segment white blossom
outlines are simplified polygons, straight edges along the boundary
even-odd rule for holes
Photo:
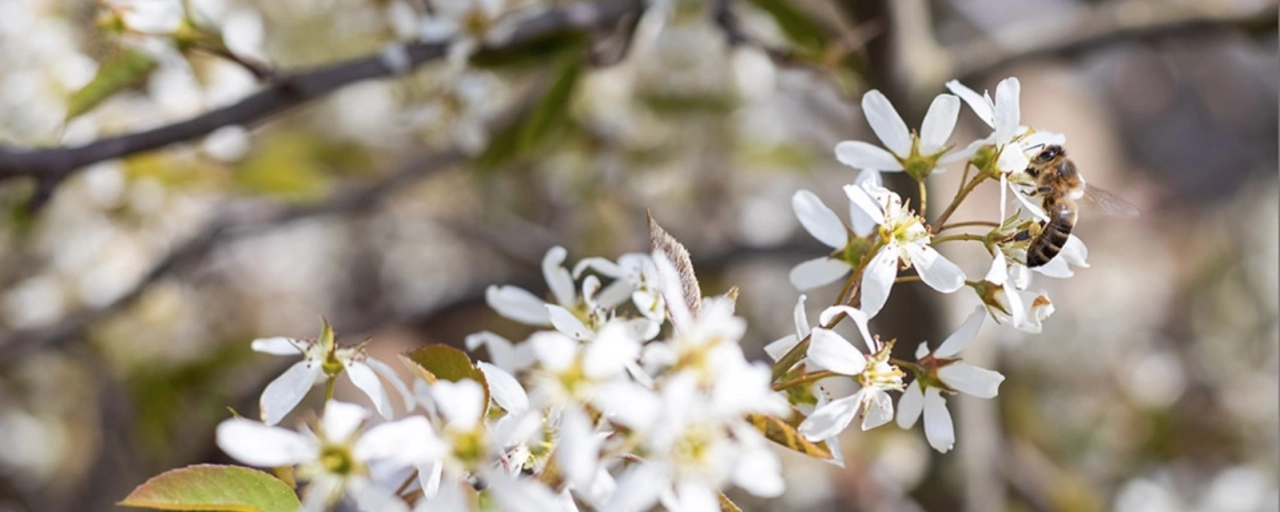
[[[878,224],[879,242],[883,245],[871,258],[862,276],[861,293],[861,308],[870,318],[878,313],[887,300],[901,265],[915,269],[923,282],[932,288],[944,293],[954,292],[964,285],[965,275],[961,269],[929,245],[932,236],[925,227],[921,218],[905,206],[898,194],[870,182],[865,182],[860,185],[847,185],[843,188],[852,203]]]
[[[284,337],[265,338],[254,340],[251,346],[254,351],[275,355],[290,356],[302,355],[303,359],[289,368],[266,387],[260,399],[260,416],[263,422],[269,425],[277,424],[300,403],[312,387],[328,378],[335,378],[340,374],[346,374],[355,386],[369,397],[379,414],[389,420],[393,415],[389,398],[380,381],[379,375],[393,385],[405,400],[406,411],[413,409],[412,395],[391,367],[365,354],[365,344],[354,347],[337,348],[332,332],[326,324],[319,340],[301,340]]]
[[[926,438],[935,450],[945,453],[954,446],[955,438],[953,422],[942,394],[960,392],[980,398],[992,398],[997,395],[999,385],[1005,377],[997,372],[967,364],[954,357],[974,339],[985,315],[982,307],[978,307],[957,331],[950,336],[934,351],[930,352],[926,343],[920,343],[916,353],[918,364],[930,373],[930,377],[942,386],[923,384],[919,376],[907,387],[900,400],[897,422],[901,428],[912,428],[923,410]]]
[[[851,204],[849,209],[850,225],[846,226],[832,210],[810,191],[800,190],[793,195],[792,204],[795,215],[807,232],[835,251],[830,255],[809,260],[796,265],[789,274],[790,282],[798,289],[804,291],[831,283],[848,274],[853,267],[844,254],[850,247],[850,233],[859,238],[869,236],[876,226],[876,222],[859,208]],[[879,173],[873,170],[864,170],[859,175],[854,184],[869,183],[879,185]]]
[[[407,511],[408,507],[391,490],[379,487],[374,483],[379,475],[389,475],[407,467],[438,456],[444,447],[425,417],[415,416],[374,426],[363,432],[359,429],[368,416],[368,411],[356,405],[330,400],[315,431],[306,428],[297,432],[241,418],[226,419],[217,427],[217,444],[228,455],[247,464],[262,467],[296,466],[297,477],[310,482],[302,508],[303,512],[320,512],[345,494],[363,511]]]
[[[919,134],[913,134],[888,99],[879,90],[871,90],[862,97],[862,105],[868,124],[887,149],[860,141],[844,141],[836,145],[835,154],[840,162],[858,169],[872,169],[880,171],[898,171],[907,170],[918,179],[938,170],[936,165],[947,149],[946,144],[955,126],[960,106],[959,98],[949,94],[940,94],[933,101],[923,121]]]
[[[861,426],[864,431],[884,424],[893,419],[893,406],[887,390],[902,390],[902,372],[889,362],[891,347],[883,344],[869,333],[867,322],[869,317],[860,310],[846,306],[834,306],[824,311],[820,318],[821,323],[826,324],[839,314],[845,314],[854,322],[867,349],[865,354],[853,346],[850,341],[833,331],[816,327],[812,332],[807,356],[809,363],[815,368],[855,378],[861,388],[851,396],[834,400],[815,409],[797,428],[800,433],[811,441],[832,438],[845,429],[854,418],[860,415],[863,419]]]

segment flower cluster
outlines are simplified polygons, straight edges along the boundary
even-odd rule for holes
[[[960,353],[975,340],[986,317],[1025,331],[1039,331],[1054,307],[1043,293],[1030,292],[1031,269],[1052,277],[1070,276],[1070,265],[1084,266],[1084,246],[1072,235],[1043,266],[1028,265],[1025,258],[1048,221],[1034,199],[1048,193],[1036,167],[1043,147],[1062,144],[1062,136],[1019,126],[1017,79],[1000,83],[994,101],[954,82],[933,103],[919,132],[910,132],[884,95],[872,90],[862,100],[869,123],[886,148],[863,142],[842,142],[836,149],[837,159],[862,171],[843,191],[849,202],[847,223],[812,192],[800,190],[793,197],[794,211],[806,230],[834,251],[794,267],[790,279],[800,289],[811,289],[845,278],[845,287],[811,325],[802,294],[794,308],[795,332],[765,347],[774,364],[748,361],[740,344],[748,326],[734,313],[737,291],[704,297],[687,249],[651,220],[651,252],[626,254],[615,260],[591,257],[567,266],[568,250],[554,246],[541,262],[549,300],[516,286],[490,286],[486,301],[499,316],[538,329],[519,342],[485,331],[466,337],[466,349],[487,351],[490,362],[475,362],[465,352],[443,345],[426,346],[401,357],[412,377],[407,383],[390,366],[366,355],[367,343],[341,348],[327,322],[315,341],[271,337],[252,342],[255,351],[304,357],[268,386],[261,398],[260,422],[236,417],[218,427],[218,443],[229,455],[250,465],[289,469],[303,484],[302,510],[319,511],[345,498],[361,510],[422,511],[520,510],[553,511],[581,510],[644,511],[659,505],[668,510],[716,512],[729,502],[723,491],[734,486],[759,497],[775,497],[785,490],[779,461],[769,443],[842,465],[838,436],[856,420],[864,431],[892,422],[909,429],[923,416],[925,438],[940,453],[954,448],[956,435],[945,397],[956,393],[995,398],[1004,376],[961,360]],[[969,286],[980,303],[954,333],[934,347],[920,341],[911,361],[893,356],[896,339],[882,339],[870,329],[896,284],[918,282],[947,295]],[[985,179],[1014,195],[1018,209],[993,221],[948,222],[957,205]],[[954,162],[965,162],[963,185],[949,206],[929,222],[923,179]],[[981,242],[993,259],[984,278],[973,281],[936,246],[957,241]],[[964,148],[949,142],[962,100],[995,131]],[[324,411],[296,431],[276,426],[321,382],[327,383]],[[881,171],[904,171],[921,184],[918,206],[883,185]],[[343,375],[370,398],[373,410],[333,400],[333,383]],[[831,398],[821,384],[844,379],[857,387],[849,396]],[[405,400],[398,420],[383,380]],[[988,227],[986,234],[946,232],[971,227]],[[375,411],[385,422],[365,426]],[[837,329],[846,321],[853,326],[849,336]]]

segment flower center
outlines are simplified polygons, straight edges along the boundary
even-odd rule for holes
[[[356,460],[348,447],[340,445],[327,445],[322,448],[319,458],[319,463],[324,472],[337,475],[349,475],[358,472],[361,466],[359,462]]]

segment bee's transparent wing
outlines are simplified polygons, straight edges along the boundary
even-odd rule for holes
[[[1100,211],[1107,215],[1123,217],[1135,217],[1139,215],[1139,210],[1133,205],[1115,194],[1091,185],[1085,188],[1083,197]]]

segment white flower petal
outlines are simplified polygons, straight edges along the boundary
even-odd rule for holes
[[[678,480],[674,483],[676,487],[675,502],[664,501],[664,505],[669,510],[677,510],[683,512],[722,512],[716,491],[705,483],[694,480]]]
[[[781,465],[776,455],[762,447],[746,450],[734,465],[734,472],[733,481],[740,487],[755,496],[766,498],[777,497],[785,491],[785,482],[782,477],[781,470]]]
[[[659,412],[662,405],[658,396],[651,390],[637,383],[628,381],[615,381],[598,386],[592,395],[591,402],[609,420],[636,430],[647,430],[654,422],[659,420]]]
[[[393,412],[388,396],[377,375],[368,365],[361,361],[344,361],[346,373],[356,387],[366,394],[373,403],[378,413],[385,419],[391,419]]]
[[[1020,83],[1016,76],[1004,79],[997,85],[995,103],[994,102],[995,135],[996,141],[1001,144],[1009,143],[1017,134],[1020,121]],[[1010,151],[1021,155],[1022,151]]]
[[[793,321],[795,322],[796,336],[802,338],[810,333],[810,326],[808,322],[805,307],[806,295],[801,294],[793,311]]]
[[[852,376],[862,372],[866,368],[867,362],[865,356],[840,335],[827,329],[816,328],[811,332],[810,345],[807,352],[808,360],[816,367],[832,371],[839,374]]]
[[[317,447],[309,440],[296,432],[240,418],[231,418],[218,424],[216,437],[218,446],[231,457],[251,466],[266,467],[290,466],[313,460],[319,456]]]
[[[1005,257],[1003,251],[996,251],[991,268],[984,278],[985,281],[996,285],[1003,285],[1008,278],[1008,273],[1007,262]]]
[[[807,190],[799,190],[793,195],[792,204],[795,214],[802,225],[812,236],[826,245],[835,249],[843,249],[847,244],[848,240],[847,229],[834,212],[829,208],[814,194]]]
[[[1020,143],[1026,151],[1037,151],[1047,146],[1057,145],[1062,146],[1066,145],[1067,139],[1065,135],[1060,133],[1048,131],[1039,130],[1028,134],[1020,139]]]
[[[305,348],[306,343],[300,340],[284,337],[273,337],[269,338],[262,338],[254,340],[251,344],[251,349],[257,352],[283,356],[290,356],[305,355],[306,351]]]
[[[566,369],[575,362],[577,354],[579,343],[558,332],[543,331],[533,334],[527,342],[530,346],[533,354],[538,363],[545,369],[552,372],[560,372]]]
[[[935,388],[930,388],[925,391],[924,400],[924,421],[926,438],[931,446],[936,450],[942,453],[946,453],[953,448],[955,441],[953,422],[939,389]]]
[[[861,406],[865,411],[861,427],[863,431],[869,430],[885,424],[894,418],[893,402],[890,396],[882,390],[874,388],[864,388],[858,392],[861,396],[860,401],[865,405]]]
[[[873,196],[869,189],[878,188],[870,184],[846,185],[842,188],[851,202],[851,218],[854,222],[855,228],[861,231],[855,231],[861,237],[871,233],[876,226],[885,224],[886,221],[882,204]]]
[[[912,427],[919,418],[923,407],[924,398],[918,381],[913,381],[906,389],[903,393],[898,404],[897,423],[901,428],[908,429]]]
[[[522,412],[529,408],[529,399],[525,390],[511,374],[496,366],[483,361],[477,363],[477,367],[482,371],[488,384],[492,399],[504,410],[511,414]]]
[[[566,308],[557,305],[545,304],[545,308],[552,324],[556,330],[576,340],[588,340],[594,337],[595,333],[585,325],[582,321]]]
[[[599,257],[590,257],[580,260],[574,267],[572,273],[574,278],[578,278],[587,269],[591,269],[599,274],[616,279],[624,277],[627,273],[622,266],[607,259]]]
[[[345,484],[345,492],[355,504],[357,510],[364,511],[408,512],[409,508],[406,503],[390,491],[381,488],[375,485],[365,477],[364,476],[348,477]]]
[[[920,132],[920,152],[925,155],[931,155],[942,149],[946,144],[954,129],[960,108],[960,99],[956,96],[948,94],[940,94],[933,101],[923,121]]]
[[[598,380],[602,380],[610,377],[619,376],[624,372],[627,364],[636,360],[640,353],[641,346],[639,342],[631,336],[631,330],[628,323],[618,321],[614,321],[605,325],[597,336],[595,340],[585,347],[583,354],[583,371],[587,377]]]
[[[861,104],[868,123],[881,141],[888,149],[897,155],[904,157],[909,155],[912,144],[911,136],[907,126],[899,114],[888,99],[879,90],[872,90],[863,95]]]
[[[1034,203],[1027,195],[1016,190],[1014,190],[1014,196],[1019,202],[1023,210],[1027,212],[1032,216],[1038,220],[1047,222],[1049,219],[1047,215],[1039,205]]]
[[[935,352],[935,357],[949,358],[953,357],[974,340],[979,329],[985,317],[985,313],[982,306],[977,306],[965,321],[960,328],[950,335],[938,348]]]
[[[615,512],[641,512],[650,509],[657,501],[664,485],[669,485],[670,481],[664,470],[658,464],[643,462],[625,471],[619,478],[617,482],[617,490],[610,499],[608,505],[600,509]]]
[[[540,326],[549,326],[550,322],[544,302],[536,296],[521,288],[513,286],[494,286],[487,287],[486,294],[486,300],[490,307],[503,317],[529,325]]]
[[[321,423],[324,436],[328,440],[336,442],[344,442],[350,439],[357,429],[369,417],[369,411],[363,407],[349,403],[331,400],[326,403]]]
[[[869,332],[868,327],[869,316],[864,312],[856,308],[844,305],[837,305],[826,308],[820,315],[819,320],[820,325],[829,325],[837,315],[843,313],[853,321],[858,329],[863,341],[869,352],[877,351],[879,346],[875,346],[874,339]]]
[[[1006,378],[997,371],[977,367],[963,362],[957,362],[938,369],[938,376],[949,386],[958,391],[980,398],[989,399],[995,397],[998,393],[999,384]]]
[[[553,295],[560,304],[567,307],[571,307],[575,304],[577,299],[573,279],[568,270],[564,268],[563,264],[567,256],[567,250],[559,245],[550,249],[544,257],[541,265],[544,276]]]
[[[612,309],[617,307],[631,297],[636,288],[634,284],[628,281],[621,279],[617,279],[605,287],[596,297],[597,304],[606,309]]]
[[[902,163],[896,158],[894,154],[882,148],[863,141],[841,141],[835,148],[835,154],[838,161],[845,165],[858,169],[873,169],[879,171],[899,171],[903,169]]]
[[[858,410],[859,397],[855,394],[850,396],[835,400],[814,410],[798,427],[798,432],[810,441],[818,441],[835,436],[844,430],[852,421]]]
[[[405,413],[410,412],[415,408],[415,401],[413,395],[393,368],[382,362],[373,358],[369,357],[364,362],[384,379],[392,384],[392,385],[404,400]]]
[[[300,403],[322,374],[322,370],[319,364],[305,360],[294,364],[282,374],[271,382],[264,390],[260,400],[260,416],[263,422],[268,425],[274,425],[278,423]]]
[[[861,309],[869,317],[874,317],[883,307],[888,298],[898,272],[899,259],[897,244],[891,243],[877,252],[864,272],[861,288]]]
[[[515,345],[503,337],[488,331],[483,331],[466,336],[464,343],[468,351],[474,351],[481,346],[485,346],[491,363],[510,372],[514,372],[525,368],[533,363],[533,356],[528,344]]]
[[[797,264],[790,272],[789,278],[794,287],[802,291],[811,289],[826,285],[838,280],[849,272],[852,268],[846,262],[826,257],[820,257]]]
[[[493,499],[498,511],[505,512],[565,512],[556,494],[536,479],[528,478],[514,478],[500,472],[492,472],[484,476],[484,480],[490,484],[486,491]]]
[[[361,461],[382,460],[392,460],[404,466],[424,463],[441,456],[446,448],[443,443],[436,435],[429,421],[423,416],[411,416],[400,420],[376,425],[363,434],[353,447],[353,455]]]
[[[559,440],[556,445],[557,462],[570,483],[578,489],[588,489],[595,477],[599,458],[600,438],[596,436],[588,418],[576,408],[566,408],[561,417]]]
[[[439,410],[446,419],[449,428],[465,432],[472,431],[478,424],[485,407],[483,387],[478,383],[469,379],[464,379],[457,382],[440,380],[431,386],[431,395]]]
[[[1018,172],[1025,171],[1030,162],[1026,155],[1020,149],[1016,144],[1006,144],[1001,151],[996,164],[997,169],[1007,172]]]
[[[778,360],[798,344],[799,340],[795,334],[791,334],[765,345],[764,350],[773,362]]]
[[[331,507],[332,502],[340,498],[343,484],[343,478],[332,475],[322,474],[310,481],[304,493],[302,506],[298,512],[324,512]]]
[[[974,112],[983,122],[994,128],[994,112],[991,104],[988,99],[955,80],[952,80],[946,83],[947,89],[961,98]]]
[[[931,246],[926,245],[908,244],[906,248],[913,266],[923,282],[932,288],[943,293],[952,293],[964,286],[966,277],[961,269]]]

